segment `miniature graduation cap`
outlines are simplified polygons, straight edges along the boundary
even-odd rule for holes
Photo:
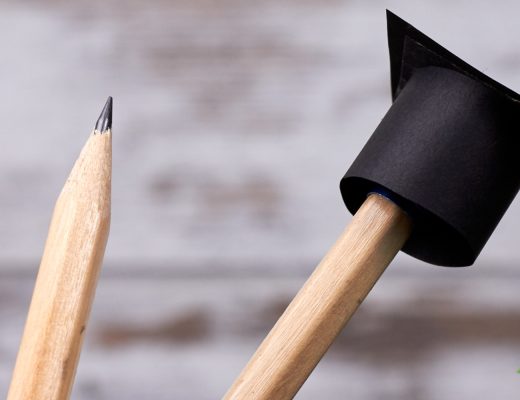
[[[520,158],[518,154],[520,137],[520,96],[474,68],[392,13],[387,11],[388,35],[391,71],[392,106],[342,180],[340,186],[344,201],[350,212],[355,213],[371,192],[378,192],[391,200],[411,216],[414,226],[411,235],[403,248],[406,253],[432,264],[451,266],[472,265],[518,191],[520,182]]]

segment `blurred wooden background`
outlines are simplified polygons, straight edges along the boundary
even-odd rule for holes
[[[113,228],[73,395],[73,399],[215,399],[221,396],[313,268],[349,219],[338,192],[339,180],[390,104],[385,12],[388,7],[468,61],[519,92],[520,88],[520,4],[511,0],[500,2],[457,0],[427,3],[402,1],[304,0],[242,2],[237,0],[149,2],[129,1],[0,1],[0,93],[0,217],[0,393],[6,393],[54,201],[108,94],[114,96]],[[518,229],[520,206],[515,202],[474,268],[450,269],[430,266],[400,254],[299,394],[298,399],[416,400],[517,399],[520,392],[520,317]]]

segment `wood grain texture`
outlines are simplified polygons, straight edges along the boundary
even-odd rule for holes
[[[88,317],[109,232],[111,192],[111,132],[95,132],[90,136],[72,170],[57,201],[51,222],[15,367],[8,396],[8,400],[61,400],[69,398],[79,357]]]
[[[280,400],[293,398],[338,334],[356,310],[381,275],[408,238],[411,230],[411,223],[407,215],[395,205],[383,197],[375,194],[369,196],[349,225],[290,304],[227,393],[223,398],[227,400]]]

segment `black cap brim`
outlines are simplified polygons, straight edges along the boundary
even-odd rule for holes
[[[520,95],[481,72],[449,51],[439,44],[387,9],[386,13],[387,17],[388,42],[390,58],[392,98],[395,99],[412,75],[414,69],[434,66],[446,68],[459,72],[488,86],[514,101],[520,101]]]

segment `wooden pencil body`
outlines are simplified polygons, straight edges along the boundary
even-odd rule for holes
[[[7,400],[61,400],[69,398],[97,280],[108,236],[110,221],[111,167],[111,136],[109,132],[92,134],[85,145],[56,203],[43,256],[41,262]]]
[[[370,195],[354,217],[351,223],[340,237],[290,304],[227,393],[223,398],[229,400],[280,400],[293,398],[338,334],[358,307],[409,236],[411,225],[409,218],[395,205],[379,195]]]

